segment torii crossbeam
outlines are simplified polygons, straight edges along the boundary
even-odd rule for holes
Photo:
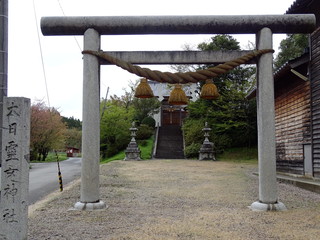
[[[84,50],[91,50],[96,51],[100,50],[100,35],[171,34],[256,34],[256,49],[272,49],[272,33],[310,33],[315,29],[316,21],[314,14],[303,14],[301,15],[269,15],[203,16],[127,16],[119,17],[115,16],[99,17],[45,17],[41,19],[41,25],[42,33],[47,36],[54,35],[84,35]],[[275,128],[273,65],[273,56],[271,52],[261,56],[257,62],[257,96],[258,144],[259,178],[259,200],[251,204],[251,209],[259,211],[285,210],[284,204],[278,201],[276,174]],[[106,64],[102,62],[95,56],[85,54],[83,58],[83,115],[82,160],[81,193],[80,201],[75,204],[75,209],[86,210],[100,209],[105,207],[105,203],[99,199],[99,173],[100,121],[99,113],[100,95],[100,64]],[[136,60],[141,64],[175,64],[183,62],[198,63],[203,63],[200,56],[206,55],[206,63],[222,62],[217,58],[211,60],[206,53],[196,54],[192,52],[178,53],[168,52],[156,52],[150,53],[136,52],[134,53],[127,53],[123,60]],[[232,60],[237,53],[224,53],[222,61]],[[112,53],[119,56],[124,53]],[[175,56],[170,59],[166,55]]]

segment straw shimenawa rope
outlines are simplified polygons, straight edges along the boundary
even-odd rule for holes
[[[85,50],[81,53],[86,54],[90,54],[96,56],[105,60],[113,64],[139,76],[142,77],[159,82],[164,82],[173,84],[175,83],[179,83],[183,84],[191,82],[194,83],[207,80],[209,78],[213,78],[219,75],[226,73],[231,70],[238,66],[247,62],[256,57],[258,57],[266,53],[272,53],[275,51],[272,49],[264,49],[260,50],[255,50],[243,56],[238,58],[210,68],[204,70],[200,70],[193,72],[180,73],[180,72],[175,73],[156,71],[158,70],[151,70],[148,68],[143,68],[121,60],[111,56],[102,51]]]

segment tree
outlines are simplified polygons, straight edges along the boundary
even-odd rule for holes
[[[213,51],[222,50],[240,50],[239,42],[231,36],[229,35],[223,34],[221,35],[217,35],[211,38],[211,41],[198,44],[198,49],[203,51],[207,51],[209,50]]]
[[[132,105],[134,109],[134,119],[138,121],[139,123],[143,122],[144,119],[153,115],[159,112],[160,107],[161,103],[160,102],[157,98],[153,98],[145,99],[136,98],[132,100]]]
[[[76,148],[81,149],[82,141],[82,131],[76,128],[67,128],[65,132],[65,145],[69,147],[73,147]]]
[[[65,132],[65,145],[68,147],[72,147],[76,148],[81,149],[82,139],[82,123],[80,120],[73,117],[62,117],[62,121],[66,126],[67,128]]]
[[[82,128],[82,122],[80,120],[73,117],[63,117],[62,115],[62,122],[65,123],[66,127],[69,129],[75,128],[79,130],[83,129]]]
[[[134,110],[134,120],[138,122],[138,124],[142,123],[142,122],[145,118],[150,117],[155,114],[159,112],[161,104],[159,100],[156,98],[147,98],[143,99],[134,97],[134,94],[137,87],[140,82],[140,78],[134,82],[131,82],[129,85],[131,92],[132,99],[131,100],[131,104]]]
[[[286,39],[282,40],[280,43],[279,49],[280,51],[278,55],[275,60],[275,67],[278,68],[280,67],[288,61],[292,59],[296,58],[302,55],[305,51],[309,44],[309,39],[308,35],[304,34],[288,34]]]
[[[186,145],[195,146],[203,141],[203,134],[199,129],[199,123],[203,126],[204,122],[208,122],[210,127],[212,128],[211,139],[220,151],[227,147],[236,146],[246,146],[256,143],[256,119],[255,102],[247,100],[245,97],[249,89],[252,88],[253,82],[251,76],[255,73],[255,68],[248,66],[244,67],[240,66],[229,72],[213,79],[218,88],[220,96],[217,100],[206,100],[200,99],[193,103],[190,103],[188,107],[189,111],[189,115],[183,127],[186,137]],[[199,49],[204,51],[211,50],[240,50],[239,41],[228,35],[218,35],[211,38],[211,42],[200,43],[198,46]],[[201,70],[212,66],[209,65],[199,65]]]
[[[131,106],[127,107],[126,108],[126,104],[119,104],[119,97],[115,100],[112,99],[101,103],[101,110],[106,103],[105,109],[106,109],[102,117],[100,127],[100,148],[103,157],[109,157],[113,155],[126,148],[130,140],[130,133],[129,129],[131,126],[133,120],[134,110]]]
[[[160,102],[156,98],[150,99],[142,99],[134,98],[134,93],[135,89],[138,84],[138,80],[134,83],[130,82],[129,87],[130,91],[125,91],[125,94],[119,97],[115,95],[111,96],[109,100],[103,99],[100,105],[101,112],[100,139],[100,149],[103,157],[109,157],[113,155],[126,148],[130,140],[130,133],[129,129],[133,121],[137,121],[141,123],[144,119],[152,114],[157,112],[160,106]]]
[[[60,149],[65,147],[65,136],[64,136],[66,128],[65,124],[62,122],[62,118],[59,113],[56,109],[47,107],[43,102],[37,102],[31,106],[31,136],[30,141],[31,155],[31,159],[35,159],[41,161],[45,160],[50,150],[55,149]]]

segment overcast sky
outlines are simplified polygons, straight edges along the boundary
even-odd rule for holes
[[[265,14],[283,14],[295,0],[270,0],[266,1],[258,0],[227,0],[223,1],[211,0],[185,1],[171,0],[152,1],[148,0],[119,0],[115,1],[99,0],[9,0],[9,58],[8,81],[8,96],[21,96],[30,98],[32,102],[42,100],[52,107],[58,108],[63,116],[82,119],[82,54],[83,42],[82,37],[76,37],[80,47],[73,36],[42,36],[40,28],[40,18],[44,16],[63,16],[63,9],[65,16],[118,16],[141,15],[242,15]],[[184,35],[180,36],[159,35],[155,36],[103,36],[101,46],[104,51],[168,50],[182,50],[183,46],[187,44],[195,47],[198,43],[209,40],[212,35]],[[101,72],[101,97],[105,97],[107,88],[110,87],[109,96],[115,94],[119,96],[123,94],[123,89],[127,87],[129,81],[135,81],[138,77],[114,66],[103,66]],[[254,35],[234,35],[245,49],[249,41],[254,42]],[[279,42],[285,35],[274,35],[274,49],[277,50]],[[153,69],[170,70],[169,66],[147,66]],[[37,33],[38,27],[43,57],[43,66],[40,53],[40,46]],[[46,76],[48,95],[46,89],[44,71]],[[35,4],[36,16],[34,10],[33,3]]]

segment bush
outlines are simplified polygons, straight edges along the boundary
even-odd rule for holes
[[[109,145],[102,153],[102,157],[105,158],[103,157],[108,157],[112,156],[117,153],[118,153],[119,150],[116,145]]]
[[[195,120],[190,119],[190,120],[184,122],[182,129],[184,134],[185,145],[187,146],[193,143],[202,143],[204,139],[204,134],[202,130],[204,126],[204,125],[203,121],[197,119]]]
[[[228,135],[224,134],[225,135],[213,135],[211,139],[209,140],[213,142],[215,147],[214,151],[218,154],[223,153],[225,149],[230,148],[232,144],[232,140]]]
[[[124,134],[119,133],[119,135],[115,136],[109,136],[108,141],[108,142],[100,144],[100,149],[102,157],[103,158],[112,156],[120,151],[125,149],[130,141],[131,137],[125,131]],[[128,135],[123,135],[126,134]]]
[[[149,139],[153,134],[154,131],[153,128],[147,125],[143,124],[141,124],[138,128],[138,130],[136,135],[136,139],[139,140]]]
[[[153,118],[149,116],[149,117],[144,118],[141,122],[141,124],[148,125],[150,127],[155,128],[156,121],[153,119],[155,118]]]
[[[147,140],[138,140],[137,142],[139,146],[147,146],[148,143]]]
[[[199,151],[201,147],[201,144],[197,143],[193,143],[188,146],[186,146],[184,152],[185,150],[185,157],[188,158],[198,158],[199,154]]]

